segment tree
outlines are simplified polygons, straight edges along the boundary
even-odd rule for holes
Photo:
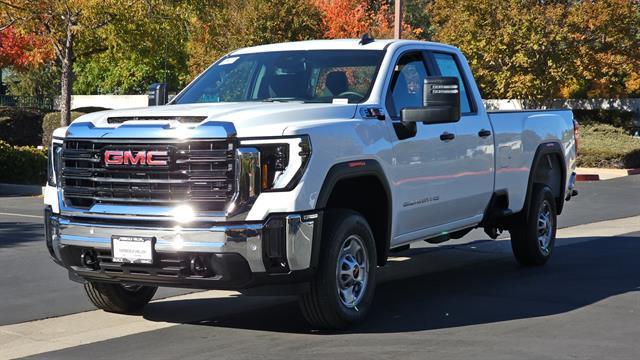
[[[40,65],[51,59],[53,55],[52,50],[46,40],[38,37],[34,34],[23,35],[16,32],[10,25],[0,31],[0,68],[11,67],[17,70],[21,70]]]
[[[4,79],[8,89],[8,94],[21,97],[31,97],[47,99],[53,99],[60,94],[60,79],[59,68],[55,66],[52,62],[48,62],[39,66],[10,72],[8,76]]]
[[[189,71],[191,75],[195,76],[223,55],[238,48],[270,43],[316,39],[321,37],[323,33],[321,13],[318,9],[306,0],[243,0],[239,1],[229,0],[194,0],[191,4],[191,16],[189,28],[190,36],[188,47],[189,59]],[[209,11],[202,11],[202,7],[208,7]]]
[[[18,30],[23,34],[33,34],[47,40],[53,48],[57,62],[61,70],[61,100],[60,104],[61,116],[61,126],[67,126],[70,121],[70,110],[73,79],[73,66],[76,56],[74,47],[77,39],[106,25],[111,19],[112,15],[107,9],[127,9],[127,3],[123,1],[107,0],[42,0],[35,2],[28,0],[0,0],[0,20]]]
[[[430,40],[433,35],[433,30],[431,27],[431,23],[430,16],[426,8],[431,0],[406,0],[404,3],[403,15],[404,17],[403,22],[413,29],[420,29],[420,32],[413,32],[416,38],[424,40]]]
[[[22,34],[33,34],[48,41],[53,49],[61,76],[61,126],[68,125],[70,118],[70,106],[74,77],[74,65],[77,59],[84,59],[113,49],[114,42],[108,41],[120,38],[123,42],[129,39],[135,39],[137,27],[141,22],[162,22],[163,19],[157,16],[163,8],[181,1],[159,0],[41,0],[36,2],[29,0],[0,0],[0,22],[3,27],[11,26]],[[170,35],[155,33],[151,39],[156,39]],[[127,73],[119,73],[116,75],[126,79]],[[145,38],[143,43],[151,40]]]
[[[186,45],[188,38],[188,18],[184,10],[184,4],[180,2],[151,0],[146,7],[135,6],[125,14],[115,14],[109,23],[92,34],[91,38],[78,39],[78,49],[95,49],[101,47],[101,51],[91,53],[76,60],[74,69],[77,76],[74,85],[74,92],[85,94],[113,93],[118,94],[144,93],[151,82],[167,82],[171,91],[179,90],[188,79]]]
[[[563,0],[548,1],[532,0],[460,0],[454,3],[444,0],[434,0],[428,7],[434,27],[436,40],[458,46],[465,52],[484,96],[496,98],[516,98],[530,101],[532,106],[544,105],[558,97],[606,97],[627,96],[640,93],[640,6],[639,0],[609,0],[587,1]]]
[[[325,28],[324,38],[359,38],[366,32],[377,38],[392,38],[394,25],[393,8],[387,1],[347,0],[315,0],[315,3],[322,13],[322,17]],[[414,27],[403,20],[403,33],[405,38],[420,38],[424,31],[422,27]]]
[[[544,2],[536,0],[506,0],[502,1],[482,0],[461,0],[452,3],[446,0],[435,0],[428,6],[435,31],[434,39],[459,47],[466,54],[484,98],[509,98],[529,100],[533,106],[541,106],[558,95],[562,86],[575,78],[575,50],[573,37],[566,24],[571,1],[558,1]]]
[[[600,0],[582,2],[578,5],[572,6],[568,21],[576,41],[577,56],[575,60],[578,71],[578,80],[565,86],[564,95],[571,97],[577,96],[596,97],[614,97],[640,95],[640,0]]]
[[[0,30],[0,95],[5,94],[6,88],[4,84],[6,83],[10,85],[15,83],[3,80],[2,71],[3,68],[9,67],[16,71],[31,71],[51,59],[53,55],[52,50],[47,41],[32,34],[26,35],[17,34],[11,26],[7,26]]]

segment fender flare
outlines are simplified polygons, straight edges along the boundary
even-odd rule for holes
[[[549,141],[540,144],[536,150],[529,175],[524,206],[524,214],[527,218],[529,215],[529,206],[528,206],[532,196],[535,171],[542,160],[548,155],[557,155],[561,168],[560,197],[556,204],[556,210],[558,215],[560,215],[563,209],[566,187],[566,180],[567,172],[565,159],[562,146],[558,141]]]
[[[386,262],[390,246],[393,210],[393,206],[392,195],[387,177],[378,161],[371,159],[363,159],[339,163],[332,166],[329,170],[325,178],[317,199],[316,204],[317,209],[325,209],[336,184],[342,180],[366,176],[373,176],[381,183],[387,199],[387,222],[384,241],[376,241],[378,261],[378,265],[384,265]]]

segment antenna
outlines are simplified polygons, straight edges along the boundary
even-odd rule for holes
[[[372,37],[370,37],[368,33],[364,33],[366,34],[363,34],[360,41],[359,42],[360,45],[366,45],[370,43],[374,42],[375,39]]]

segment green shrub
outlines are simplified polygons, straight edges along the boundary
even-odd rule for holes
[[[579,144],[579,153],[577,161],[577,165],[581,167],[624,168],[640,168],[640,139],[632,136],[624,129],[604,124],[596,124],[594,125],[585,125],[581,126],[581,136]]]
[[[41,143],[48,147],[51,142],[51,138],[54,130],[60,127],[60,112],[53,112],[45,115],[42,124],[42,134]],[[79,112],[71,112],[71,119],[72,121],[85,113]]]
[[[635,112],[619,110],[589,110],[573,109],[574,118],[582,125],[608,124],[631,132],[634,128],[633,117]]]
[[[47,171],[47,149],[40,149],[30,146],[14,146],[0,140],[0,182],[23,184],[37,184],[44,185],[46,181]]]
[[[30,110],[11,107],[0,107],[0,140],[13,145],[39,145],[41,141],[41,133],[43,114],[34,110]]]

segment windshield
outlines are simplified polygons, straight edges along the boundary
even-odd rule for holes
[[[360,103],[367,99],[385,51],[353,50],[317,50],[315,51],[297,51],[267,52],[225,57],[209,69],[186,89],[173,103],[177,104],[258,101],[297,101],[323,103],[339,102]]]

